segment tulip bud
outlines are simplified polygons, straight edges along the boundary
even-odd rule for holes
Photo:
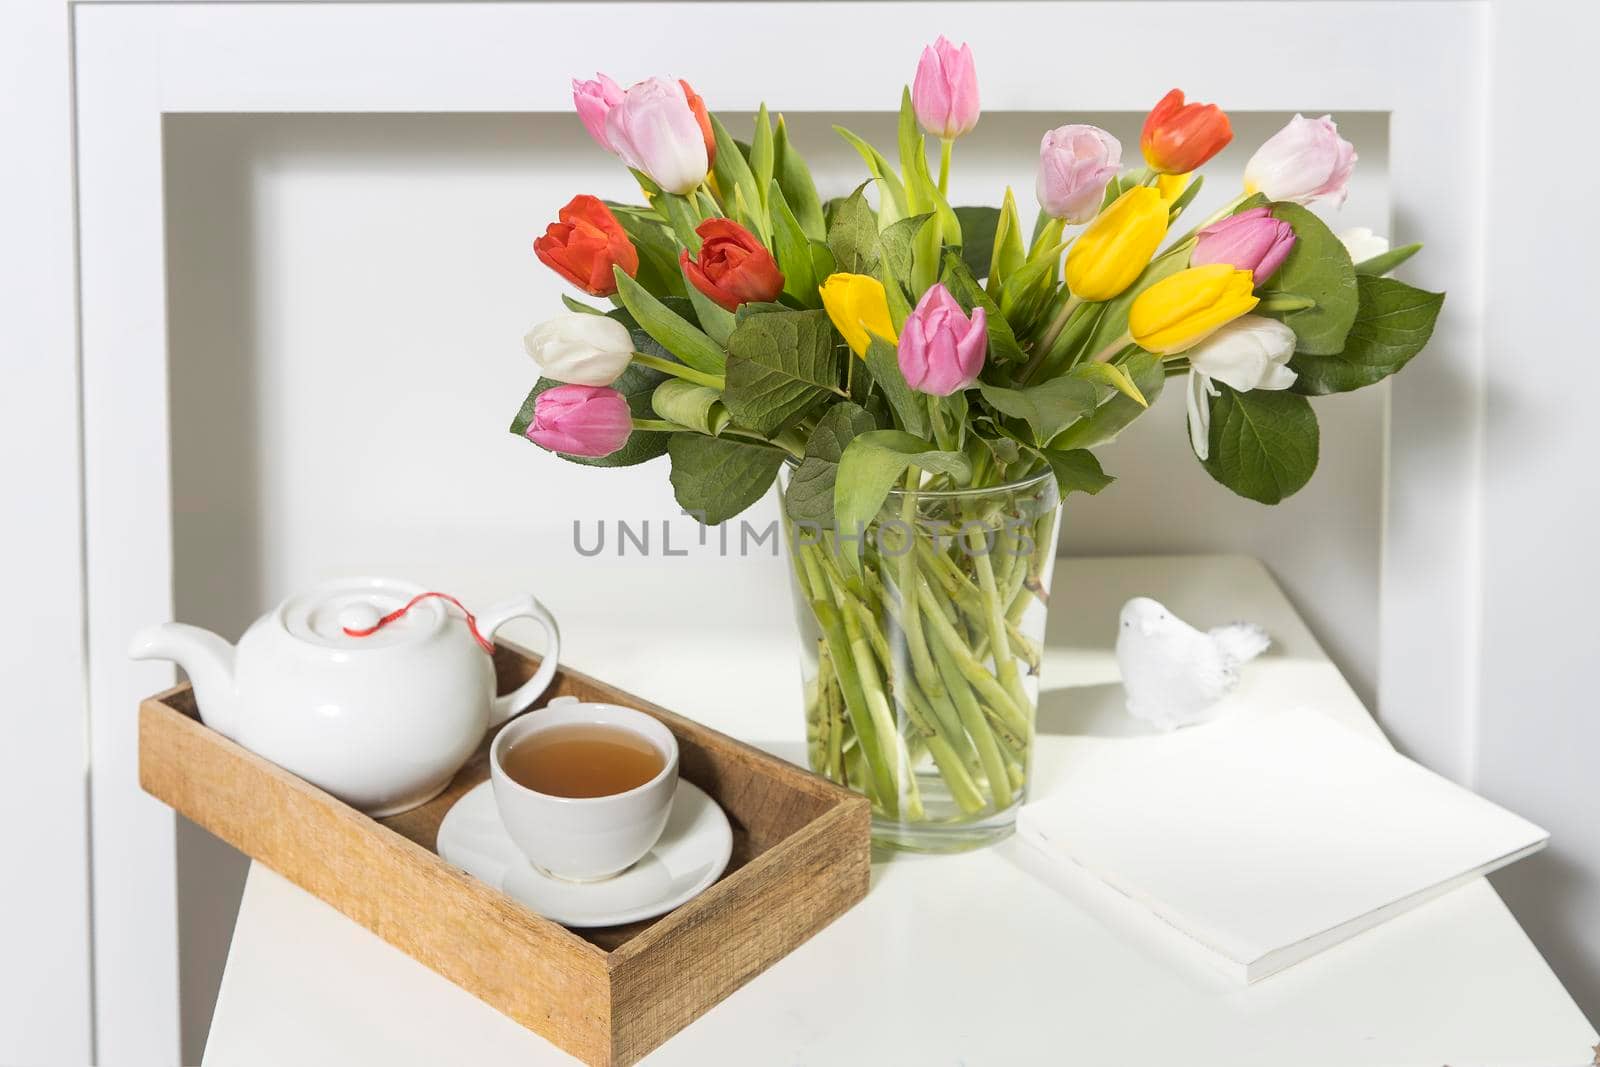
[[[1128,288],[1145,268],[1165,235],[1170,211],[1158,190],[1144,185],[1128,190],[1097,216],[1075,240],[1065,260],[1064,273],[1070,292],[1083,301],[1103,301],[1112,299]]]
[[[623,99],[623,90],[615,81],[605,74],[597,74],[596,79],[588,81],[572,80],[572,86],[575,109],[589,134],[600,146],[609,152],[616,152],[606,135],[605,128],[607,114]]]
[[[1183,270],[1151,285],[1135,298],[1129,311],[1129,332],[1135,342],[1147,351],[1164,356],[1183,352],[1207,337],[1224,324],[1253,309],[1259,301],[1253,294],[1253,280],[1249,271],[1235,269],[1225,264],[1212,264]]]
[[[1226,146],[1232,139],[1231,124],[1226,114],[1214,104],[1186,103],[1182,90],[1172,89],[1150,112],[1142,129],[1141,148],[1147,164],[1155,171],[1168,174],[1183,174],[1196,170]]]
[[[543,236],[534,241],[534,250],[538,258],[568,281],[593,296],[608,296],[618,291],[612,266],[620,266],[630,278],[637,274],[639,263],[638,253],[622,226],[603,202],[592,196],[579,194],[558,212],[558,222],[550,224]]]
[[[691,258],[687,249],[680,251],[680,264],[690,282],[699,291],[728,311],[735,311],[741,303],[775,300],[782,291],[785,280],[773,257],[762,243],[744,227],[729,219],[717,217],[701,222],[695,232],[703,239],[698,260]]]
[[[1341,138],[1330,115],[1312,121],[1297,113],[1286,126],[1266,141],[1249,160],[1244,171],[1245,191],[1252,194],[1259,191],[1270,200],[1308,204],[1320,199],[1330,199],[1341,207],[1347,198],[1347,187],[1357,156],[1351,143]]]
[[[1037,198],[1045,214],[1075,225],[1089,221],[1098,212],[1108,182],[1119,172],[1121,161],[1121,146],[1115,137],[1100,128],[1090,125],[1064,125],[1045,134],[1041,143],[1039,168],[1036,185]]]
[[[657,77],[634,84],[607,114],[605,129],[607,140],[620,157],[631,167],[643,173],[664,191],[679,194],[690,194],[703,182],[709,169],[709,160],[701,127],[680,83]]]
[[[533,442],[550,451],[585,457],[602,457],[617,451],[627,443],[632,431],[631,412],[627,401],[620,392],[611,388],[571,384],[553,387],[539,394],[535,401],[534,417],[526,435]]]
[[[984,365],[987,347],[986,313],[983,307],[975,308],[970,318],[943,284],[935,284],[927,290],[907,319],[898,342],[898,365],[910,389],[936,396],[947,396],[974,385]]]
[[[716,154],[716,139],[707,109],[701,96],[694,91],[687,81],[679,78],[679,85],[684,91],[687,101],[699,127],[706,150],[709,167],[714,165]]]
[[[969,132],[977,123],[980,112],[978,88],[971,48],[964,44],[958,49],[942,35],[930,46],[925,47],[917,67],[912,87],[913,108],[921,126],[927,134],[948,140]]]
[[[1358,264],[1390,251],[1390,241],[1366,227],[1358,227],[1343,231],[1337,236],[1350,256],[1352,263]]]
[[[1256,285],[1261,285],[1280,267],[1298,239],[1289,223],[1273,218],[1269,207],[1260,207],[1225,218],[1201,229],[1190,260],[1191,267],[1221,263],[1243,270],[1251,271]]]
[[[825,309],[837,330],[856,354],[864,357],[873,334],[895,345],[897,338],[888,307],[886,291],[879,280],[871,276],[843,273],[836,273],[829,276],[818,289]]]
[[[634,354],[633,340],[627,328],[613,318],[585,313],[564,313],[535,327],[524,338],[525,349],[539,367],[544,376],[565,383],[589,386],[606,386],[612,384],[628,366]]]
[[[1187,397],[1188,426],[1194,451],[1203,462],[1209,455],[1210,397],[1216,393],[1212,380],[1221,381],[1238,391],[1287,389],[1293,385],[1298,375],[1286,366],[1296,347],[1296,337],[1292,329],[1279,321],[1260,316],[1245,314],[1219,328],[1187,354],[1191,367]]]

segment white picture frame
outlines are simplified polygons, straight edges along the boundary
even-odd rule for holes
[[[656,69],[677,62],[661,46],[698,34],[709,43],[693,53],[697,80],[717,86],[720,107],[753,110],[763,99],[790,109],[849,111],[896,98],[908,72],[882,60],[882,41],[943,31],[1002,61],[984,67],[985,108],[996,110],[1143,112],[1171,86],[1200,87],[1234,111],[1388,112],[1395,244],[1424,238],[1430,247],[1408,275],[1416,284],[1451,294],[1428,354],[1392,384],[1380,604],[1379,718],[1400,747],[1447,775],[1468,778],[1473,762],[1479,486],[1483,428],[1483,159],[1486,11],[1475,3],[1011,3],[942,5],[863,4],[745,3],[266,4],[201,2],[74,4],[84,516],[95,1034],[102,1062],[179,1062],[174,815],[138,790],[136,702],[171,681],[171,668],[126,660],[127,639],[137,626],[171,617],[173,571],[167,400],[162,126],[165,116],[197,112],[564,112],[570,109],[568,71]]]

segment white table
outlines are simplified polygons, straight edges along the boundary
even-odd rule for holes
[[[646,1058],[647,1065],[1020,1065],[1439,1066],[1574,1067],[1592,1062],[1597,1036],[1488,883],[1480,879],[1250,988],[1232,987],[1101,924],[1021,869],[1018,841],[955,857],[899,857],[874,865],[872,889],[862,903]],[[250,872],[206,1053],[207,1065],[551,1065],[577,1062],[258,864]],[[1036,796],[1083,754],[1073,735],[1134,731],[1138,725],[1122,713],[1111,646],[1116,608],[1131,594],[1153,595],[1198,625],[1245,617],[1265,624],[1277,642],[1229,700],[1271,706],[1307,703],[1365,731],[1378,729],[1260,563],[1237,556],[1063,561],[1058,568],[1043,678]],[[787,755],[801,738],[793,639],[778,614],[725,640],[713,692],[707,692],[705,647],[655,629],[642,656],[643,635],[563,620],[568,633],[589,635],[572,660],[582,670],[605,664],[608,680],[729,731],[769,739]],[[762,734],[751,735],[750,704],[756,694],[791,713]]]

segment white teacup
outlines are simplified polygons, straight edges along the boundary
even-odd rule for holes
[[[531,863],[553,876],[572,881],[597,881],[617,875],[641,859],[659,839],[666,825],[677,784],[679,753],[672,732],[652,716],[630,708],[600,703],[583,703],[567,696],[511,722],[493,739],[490,755],[492,789],[498,811],[509,836]],[[597,797],[559,797],[538,792],[508,777],[502,759],[511,746],[546,729],[582,724],[619,728],[652,744],[665,760],[663,768],[651,781],[625,792]]]

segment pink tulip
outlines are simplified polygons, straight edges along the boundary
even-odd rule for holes
[[[1121,146],[1117,139],[1094,125],[1063,125],[1046,133],[1041,142],[1039,167],[1036,185],[1037,198],[1046,214],[1072,224],[1088,222],[1099,210],[1107,184],[1120,170]]]
[[[612,148],[629,166],[643,173],[664,191],[688,195],[704,181],[710,165],[702,130],[681,83],[657,76],[631,86],[605,116],[605,135]]]
[[[985,308],[975,308],[970,319],[943,284],[935,284],[923,296],[906,321],[899,338],[897,351],[900,370],[913,390],[936,396],[947,396],[974,385],[985,363],[987,341]]]
[[[1221,263],[1252,272],[1255,285],[1260,286],[1280,267],[1294,246],[1297,238],[1290,224],[1272,217],[1270,207],[1260,207],[1228,217],[1201,229],[1190,260],[1191,267]]]
[[[623,89],[607,75],[599,73],[594,80],[585,81],[573,80],[572,85],[575,108],[587,131],[598,144],[609,152],[616,152],[605,132],[606,118],[610,111],[624,99]]]
[[[627,400],[615,388],[568,384],[545,389],[536,399],[534,417],[525,435],[535,443],[551,451],[585,457],[602,457],[617,451],[626,444],[632,431],[631,413]]]
[[[1244,176],[1246,192],[1261,192],[1270,200],[1307,204],[1320,199],[1330,199],[1341,207],[1347,198],[1347,186],[1357,157],[1352,144],[1339,136],[1336,125],[1329,115],[1313,120],[1297,114],[1287,125],[1263,144],[1246,165]]]
[[[925,47],[917,67],[912,89],[913,108],[920,124],[927,134],[949,140],[969,132],[977,123],[980,112],[978,88],[973,58],[969,47],[965,43],[958,49],[941,34],[933,45]]]

